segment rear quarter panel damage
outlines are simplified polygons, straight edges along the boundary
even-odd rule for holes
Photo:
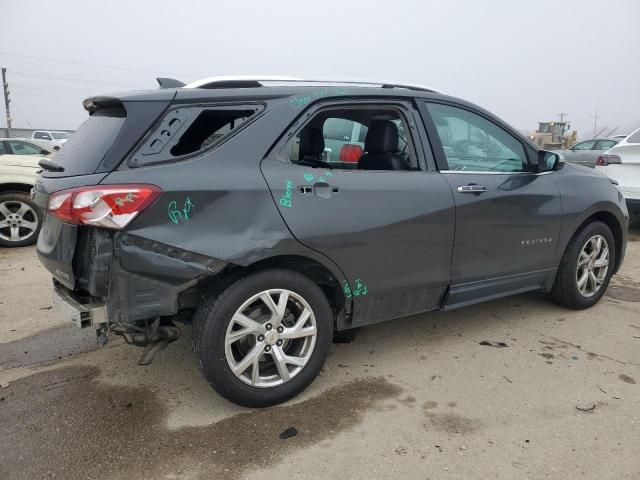
[[[119,297],[116,309],[123,320],[146,318],[153,314],[171,315],[179,310],[179,294],[226,265],[246,267],[263,260],[284,255],[296,255],[312,259],[326,267],[341,285],[346,279],[338,267],[328,258],[300,244],[291,234],[281,217],[259,168],[260,161],[273,142],[292,119],[292,110],[285,101],[283,108],[265,112],[262,118],[215,149],[182,161],[140,168],[122,167],[105,178],[102,184],[145,183],[158,185],[164,191],[159,199],[128,227],[125,235],[118,235],[115,244],[116,256],[112,270],[112,293]],[[187,252],[169,256],[170,249]],[[129,319],[124,317],[127,309],[133,313]],[[212,260],[216,266],[212,269],[207,266]],[[147,304],[142,310],[135,304]],[[133,243],[126,245],[127,238]],[[191,255],[186,261],[184,255]]]

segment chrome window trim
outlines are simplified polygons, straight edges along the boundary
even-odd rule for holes
[[[441,170],[438,172],[445,174],[474,174],[497,175],[544,175],[553,173],[553,170],[549,171],[539,172],[502,172],[482,171],[460,170]]]

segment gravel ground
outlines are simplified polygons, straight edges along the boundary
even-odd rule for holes
[[[320,378],[299,398],[284,405],[262,410],[242,409],[223,400],[202,380],[190,352],[188,326],[182,338],[160,353],[151,366],[139,367],[136,362],[141,350],[113,340],[98,349],[93,332],[68,326],[51,307],[49,276],[38,263],[33,247],[0,251],[0,479],[130,479],[271,478],[540,479],[544,478],[639,479],[640,471],[640,228],[631,232],[625,263],[601,302],[592,309],[577,312],[563,309],[539,294],[517,296],[451,312],[434,312],[360,329],[351,344],[335,344]],[[299,434],[282,440],[280,434],[292,426]],[[483,341],[506,343],[504,348],[481,345]]]

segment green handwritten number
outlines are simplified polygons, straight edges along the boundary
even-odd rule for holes
[[[361,279],[357,279],[354,281],[355,285],[355,289],[353,293],[356,297],[361,295],[363,296],[368,294],[368,289]]]
[[[307,173],[305,173],[304,176],[305,181],[310,182],[311,182],[314,178],[313,174]]]
[[[345,279],[343,289],[344,293],[347,298],[351,298],[352,296],[352,294],[350,286],[348,282]]]

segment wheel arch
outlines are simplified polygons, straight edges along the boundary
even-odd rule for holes
[[[24,183],[2,183],[0,186],[0,194],[7,193],[16,192],[29,193],[33,187],[33,185]]]
[[[334,326],[338,331],[347,328],[346,319],[351,313],[351,302],[347,301],[343,292],[343,288],[337,274],[328,267],[316,259],[301,255],[276,255],[262,259],[246,266],[242,266],[235,264],[228,265],[220,274],[206,278],[203,284],[208,286],[207,290],[220,291],[239,279],[258,272],[273,268],[288,269],[304,275],[318,285],[324,292],[334,313]]]
[[[620,267],[623,259],[622,251],[624,246],[624,234],[623,227],[617,217],[613,213],[603,210],[590,214],[575,230],[571,238],[572,239],[587,225],[595,221],[600,221],[606,224],[610,229],[614,237],[616,255],[614,269],[614,273],[616,273]],[[566,249],[570,243],[569,241],[565,247]]]

